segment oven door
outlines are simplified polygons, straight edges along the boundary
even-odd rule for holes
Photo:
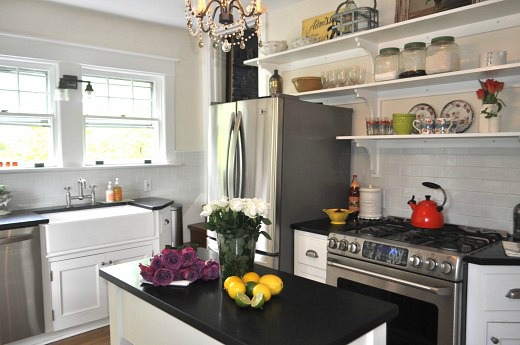
[[[326,278],[328,284],[390,302],[398,305],[399,315],[388,323],[387,345],[461,345],[461,314],[462,288],[461,283],[455,283],[412,273],[377,264],[336,255],[329,253]]]

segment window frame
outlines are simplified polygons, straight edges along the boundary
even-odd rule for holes
[[[82,71],[81,76],[82,80],[88,80],[89,76],[94,76],[104,78],[128,79],[153,83],[152,104],[152,117],[148,118],[140,117],[122,117],[99,115],[89,115],[84,113],[83,104],[81,109],[82,123],[83,155],[83,166],[95,166],[96,162],[87,160],[87,142],[86,137],[87,121],[90,119],[96,120],[131,121],[148,121],[156,124],[156,142],[158,149],[151,158],[153,164],[166,164],[164,132],[165,123],[165,102],[164,97],[165,79],[165,75],[149,72],[137,71],[113,68],[106,68],[95,66],[82,66]],[[144,161],[122,161],[116,160],[114,161],[103,161],[103,165],[111,166],[134,165],[146,164]],[[94,87],[94,96],[96,91]]]
[[[38,113],[6,112],[0,112],[0,117],[4,116],[8,118],[29,118],[37,122],[42,119],[46,119],[51,127],[49,145],[48,159],[43,162],[32,162],[35,163],[43,163],[47,167],[56,167],[60,165],[59,157],[61,157],[59,153],[59,122],[58,107],[54,99],[54,88],[57,83],[58,63],[42,59],[37,59],[0,55],[0,65],[12,67],[20,69],[43,71],[47,72],[47,113]],[[34,166],[22,166],[25,168],[34,168]]]

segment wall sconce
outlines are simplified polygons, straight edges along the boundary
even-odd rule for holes
[[[86,81],[80,80],[77,76],[69,75],[63,75],[63,77],[59,79],[59,84],[55,91],[55,100],[60,101],[69,101],[69,97],[68,92],[69,89],[78,89],[78,83],[81,82],[87,83],[85,90],[87,97],[92,97],[94,91],[90,81]]]

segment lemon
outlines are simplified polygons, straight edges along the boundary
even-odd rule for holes
[[[259,283],[267,285],[270,288],[272,295],[276,295],[280,294],[283,288],[283,282],[280,277],[277,276],[273,274],[267,274],[263,276],[259,279]]]
[[[255,309],[262,308],[263,304],[264,304],[265,300],[263,292],[258,292],[251,300],[251,304],[250,302],[251,307]]]
[[[255,296],[259,293],[263,293],[264,297],[264,298],[266,302],[270,300],[272,295],[270,288],[268,286],[261,283],[258,283],[253,289],[253,296]]]
[[[224,289],[227,290],[232,282],[239,281],[241,282],[242,281],[240,277],[236,276],[229,276],[224,282]]]
[[[251,302],[250,298],[246,295],[243,293],[239,292],[236,294],[235,301],[236,305],[243,308],[246,307],[250,306]]]
[[[233,281],[229,286],[227,290],[229,296],[233,299],[235,299],[238,293],[240,293],[245,294],[246,290],[245,284],[241,281]]]
[[[247,273],[243,275],[242,279],[244,283],[250,282],[251,281],[257,283],[259,282],[260,276],[255,272],[247,272]]]
[[[245,283],[246,289],[246,294],[251,297],[253,296],[253,290],[257,283],[253,281],[249,281]]]

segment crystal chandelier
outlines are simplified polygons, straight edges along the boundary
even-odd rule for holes
[[[224,52],[230,52],[232,45],[239,45],[240,49],[245,49],[245,43],[256,34],[258,38],[258,46],[262,48],[261,33],[261,15],[267,11],[260,0],[251,0],[245,9],[240,0],[210,0],[206,6],[206,0],[197,0],[197,5],[195,9],[192,5],[192,0],[185,0],[185,12],[188,30],[192,36],[198,36],[199,40],[198,45],[201,49],[204,45],[203,40],[203,33],[207,33],[213,42],[212,44],[213,48],[217,48],[220,43]],[[246,35],[245,31],[249,29],[253,29],[252,33]]]

